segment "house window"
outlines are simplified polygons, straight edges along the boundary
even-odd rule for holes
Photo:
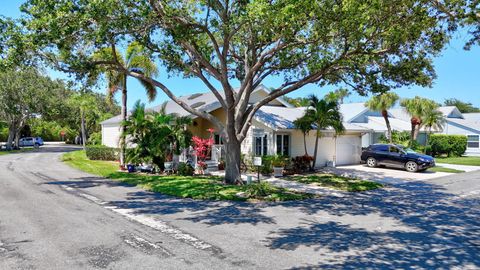
[[[223,138],[218,134],[214,134],[214,144],[219,145],[223,144],[224,142],[223,143]]]
[[[267,155],[268,153],[267,148],[268,150],[267,135],[263,135],[265,136],[258,136],[254,137],[254,144],[255,154],[256,156],[260,156]]]
[[[480,145],[479,144],[480,135],[467,135],[467,148],[479,148]]]
[[[279,134],[277,135],[276,136],[276,144],[277,152],[276,150],[277,155],[285,156],[289,156],[290,154],[290,135],[284,134]]]

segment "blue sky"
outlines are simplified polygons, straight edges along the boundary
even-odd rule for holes
[[[458,33],[441,55],[434,61],[438,77],[435,81],[432,88],[424,88],[415,86],[402,88],[395,91],[402,97],[411,97],[418,95],[433,99],[441,103],[448,98],[455,98],[472,103],[476,106],[480,106],[480,47],[475,47],[468,51],[464,51],[463,46],[468,37],[465,33]],[[177,96],[185,95],[197,92],[206,92],[207,89],[200,80],[192,79],[186,79],[174,76],[169,76],[164,69],[160,68],[161,73],[158,79],[172,89]],[[156,100],[149,104],[141,86],[133,79],[129,79],[128,87],[129,91],[128,102],[130,108],[137,99],[147,102],[147,106],[153,106],[168,100],[165,94],[159,92]],[[20,16],[19,7],[24,0],[7,0],[1,2],[0,11],[1,15],[14,18]],[[305,96],[313,93],[322,97],[331,88],[321,88],[315,85],[309,85],[289,95],[293,97]],[[282,83],[282,79],[278,77],[268,79],[263,83],[269,87],[274,87]],[[364,102],[367,98],[353,93],[345,102]],[[49,70],[50,76],[60,78],[65,77],[60,73]]]

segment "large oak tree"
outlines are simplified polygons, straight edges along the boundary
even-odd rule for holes
[[[153,84],[187,111],[212,122],[226,139],[226,181],[232,183],[240,179],[240,146],[246,137],[254,116],[258,109],[276,98],[297,90],[308,84],[340,84],[360,93],[387,91],[392,88],[412,84],[428,86],[435,76],[431,61],[432,57],[439,53],[447,40],[448,29],[440,23],[435,1],[419,0],[364,0],[240,0],[106,0],[102,1],[72,0],[29,0],[22,8],[26,14],[25,21],[35,43],[43,46],[42,55],[60,69],[88,76],[99,66],[108,66],[128,75]],[[225,124],[211,114],[191,107],[179,100],[175,93],[178,89],[146,75],[142,70],[126,70],[116,58],[94,59],[90,56],[102,48],[111,48],[113,52],[133,40],[149,48],[170,73],[199,79],[215,96],[227,115]],[[263,81],[272,76],[284,78],[267,96],[253,104],[249,103],[251,94]]]

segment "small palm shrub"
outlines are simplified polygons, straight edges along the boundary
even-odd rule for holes
[[[186,163],[180,163],[178,166],[177,173],[178,175],[185,176],[193,176],[194,172],[194,168],[190,165]]]
[[[250,198],[260,199],[265,197],[275,192],[276,188],[267,182],[263,182],[259,183],[253,184],[247,186],[245,193]]]

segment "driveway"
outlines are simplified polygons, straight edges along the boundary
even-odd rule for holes
[[[480,269],[480,171],[421,181],[407,181],[375,191],[351,194],[340,198],[328,196],[313,200],[279,203],[251,203],[202,201],[174,198],[153,193],[83,173],[70,168],[57,160],[63,152],[74,150],[67,147],[49,147],[36,152],[0,156],[0,269],[268,269],[462,269]]]
[[[372,168],[362,164],[358,165],[340,166],[334,168],[327,168],[321,169],[324,171],[359,179],[376,181],[377,182],[388,184],[400,184],[409,182],[414,181],[424,181],[441,177],[444,177],[452,175],[451,173],[426,171],[423,172],[411,173],[401,169],[381,167]]]

